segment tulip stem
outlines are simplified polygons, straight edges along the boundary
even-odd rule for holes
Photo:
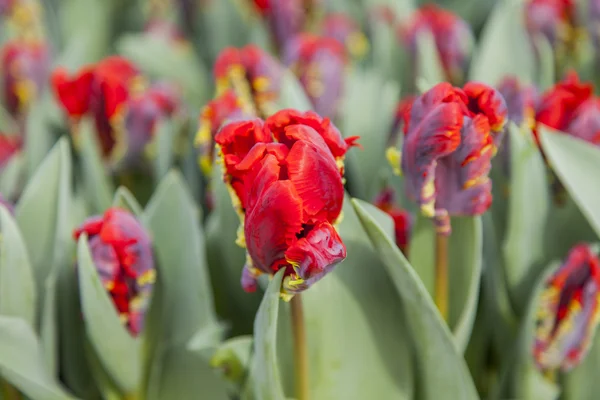
[[[18,390],[9,383],[3,379],[2,384],[2,398],[6,400],[20,400],[21,396]]]
[[[436,233],[435,248],[435,303],[443,319],[447,322],[448,314],[448,236],[440,233]]]
[[[306,332],[301,294],[296,294],[291,300],[291,313],[293,336],[294,359],[295,365],[295,374],[296,396],[297,400],[309,400],[308,368],[308,357],[306,341]]]

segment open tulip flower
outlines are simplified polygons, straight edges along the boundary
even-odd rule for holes
[[[346,257],[346,249],[334,226],[340,216],[344,197],[343,176],[343,160],[348,148],[355,144],[355,137],[344,140],[339,132],[331,122],[312,112],[300,112],[290,109],[281,111],[264,120],[257,119],[230,123],[223,127],[216,137],[225,164],[225,180],[232,188],[234,200],[243,222],[243,239],[248,255],[242,278],[242,285],[245,291],[255,291],[257,277],[264,273],[272,275],[282,268],[286,270],[282,294],[289,299],[293,294],[304,290],[324,276]]]
[[[461,90],[447,83],[440,83],[416,99],[413,103],[402,150],[401,165],[406,181],[407,194],[416,200],[423,214],[434,218],[439,234],[451,234],[449,215],[481,215],[490,207],[492,199],[491,190],[491,182],[488,176],[491,158],[495,153],[506,119],[507,111],[505,101],[495,89],[480,83],[469,82]]]
[[[151,295],[156,273],[152,248],[152,243],[146,231],[130,212],[118,208],[111,208],[101,216],[90,217],[73,233],[76,240],[84,233],[88,235],[91,254],[100,278],[123,322],[133,336],[137,336],[143,329],[145,316]]]
[[[599,296],[600,286],[600,260],[587,244],[579,244],[572,248],[564,262],[546,281],[539,297],[536,315],[536,330],[533,354],[536,365],[541,371],[568,371],[580,363],[590,349],[600,318]]]

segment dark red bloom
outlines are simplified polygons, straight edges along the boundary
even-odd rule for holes
[[[215,136],[224,123],[249,117],[243,110],[240,101],[233,90],[228,90],[220,96],[206,104],[200,113],[198,130],[195,140],[195,145],[199,150],[199,163],[202,170],[206,176],[210,176],[212,170],[213,156],[215,144]]]
[[[403,132],[406,135],[408,128],[408,121],[409,123],[413,103],[417,96],[413,95],[408,95],[400,100],[396,108],[395,116],[391,131],[391,136],[395,135],[399,131],[401,127]]]
[[[402,150],[401,166],[404,174],[408,195],[417,201],[424,215],[434,217],[440,233],[450,234],[449,215],[482,215],[491,205],[491,182],[488,176],[491,159],[495,153],[498,139],[503,130],[507,112],[505,102],[497,91],[481,83],[469,82],[462,89],[456,88],[448,83],[440,83],[416,99],[413,104]]]
[[[576,12],[574,0],[528,0],[525,7],[525,19],[527,30],[531,36],[542,35],[554,46],[560,43],[564,43],[569,41],[572,34],[575,23],[575,18]]]
[[[149,150],[148,145],[151,143],[155,133],[155,128],[158,121],[172,117],[178,110],[181,106],[179,92],[174,86],[166,82],[157,82],[141,93],[132,95],[128,101],[124,116],[125,141],[123,149],[125,159],[121,160],[126,163],[139,161],[142,157],[143,153]],[[119,155],[115,155],[116,159],[120,159]]]
[[[18,40],[14,40],[5,43],[2,48],[1,55],[1,64],[0,68],[2,71],[3,102],[8,112],[15,117],[22,115],[29,105],[38,95],[47,79],[50,59],[48,49],[44,42]]]
[[[433,35],[443,68],[449,80],[455,80],[464,75],[473,44],[473,34],[468,24],[456,15],[433,4],[427,4],[418,9],[413,15],[407,25],[400,27],[400,35],[415,60],[416,59],[417,49],[417,38],[422,31],[427,30]]]
[[[600,271],[600,261],[587,244],[580,244],[572,248],[563,264],[546,280],[543,290],[538,299],[536,318],[535,342],[533,348],[533,356],[536,364],[540,370],[545,371],[561,370],[567,371],[579,364],[583,359],[589,350],[600,318],[599,307]]]
[[[88,235],[91,254],[99,276],[122,319],[132,335],[136,336],[143,330],[145,314],[148,307],[156,274],[151,240],[144,228],[130,212],[117,208],[110,208],[103,215],[89,218],[74,233],[74,238],[78,239],[80,235],[84,233]]]
[[[216,80],[217,96],[221,96],[228,90],[233,90],[241,103],[243,111],[249,114],[266,116],[272,114],[274,103],[278,100],[283,69],[281,65],[270,55],[255,45],[248,45],[240,49],[229,47],[222,50],[214,64],[213,73]]]
[[[344,78],[344,70],[346,59],[344,47],[335,39],[305,33],[297,36],[289,42],[285,49],[283,60],[296,74],[304,88],[314,108],[318,114],[329,117],[333,117],[341,100]]]
[[[81,117],[88,114],[94,117],[95,122],[104,156],[109,157],[117,142],[116,133],[114,127],[115,119],[130,96],[131,91],[135,88],[135,83],[139,82],[140,74],[136,66],[126,59],[116,56],[106,58],[94,65],[84,67],[72,77],[64,68],[59,67],[52,73],[52,84],[55,92],[62,106],[71,118],[77,120]]]
[[[337,40],[340,44],[346,48],[347,53],[356,58],[359,58],[365,55],[368,49],[368,42],[366,37],[361,30],[359,24],[345,13],[329,13],[324,19],[322,25],[322,35]]]
[[[374,202],[374,205],[389,215],[394,220],[395,240],[397,245],[408,258],[408,249],[413,221],[412,216],[408,211],[395,205],[395,194],[392,188],[386,188],[377,196]]]
[[[245,245],[248,255],[242,278],[242,286],[247,291],[255,290],[257,276],[264,273],[273,274],[283,267],[287,270],[282,294],[290,296],[305,289],[325,275],[346,256],[346,249],[333,226],[340,216],[344,195],[342,162],[348,148],[354,144],[356,138],[344,140],[337,129],[328,121],[311,112],[304,113],[293,110],[282,110],[263,122],[259,119],[229,123],[220,130],[215,139],[220,146],[225,166],[225,180],[233,189],[233,199],[243,221],[243,238],[240,243]]]
[[[582,83],[579,78],[576,72],[570,71],[562,81],[556,84],[550,89],[543,93],[537,108],[535,118],[537,123],[543,124],[558,131],[567,132],[581,105],[592,99],[593,93],[593,88],[591,83]],[[536,139],[537,141],[537,130],[535,130]]]

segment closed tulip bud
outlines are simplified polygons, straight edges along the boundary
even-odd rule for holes
[[[94,118],[102,154],[106,159],[114,157],[113,150],[117,149],[122,146],[123,136],[119,137],[119,131],[115,128],[122,117],[123,108],[129,99],[132,92],[140,91],[141,77],[140,73],[135,65],[126,59],[118,56],[112,56],[102,60],[96,64],[84,67],[74,75],[70,75],[64,68],[59,67],[52,74],[52,85],[60,104],[74,123],[82,117],[88,115]]]
[[[50,59],[48,49],[44,41],[36,41],[15,40],[4,43],[1,52],[1,63],[0,68],[2,71],[3,102],[8,112],[14,117],[19,117],[23,116],[29,106],[38,96],[44,86],[48,76],[48,71]]]
[[[297,36],[289,42],[286,47],[283,60],[296,74],[304,88],[315,110],[318,114],[332,118],[336,114],[343,91],[344,73],[346,59],[344,47],[334,39],[305,33]]]
[[[355,145],[355,137],[344,140],[339,132],[328,119],[324,119],[313,112],[300,112],[293,110],[283,110],[263,121],[259,119],[231,123],[222,128],[216,137],[225,165],[225,181],[232,189],[232,197],[243,221],[243,238],[240,242],[247,248],[247,261],[240,281],[247,292],[255,290],[257,277],[262,274],[272,275],[282,268],[286,270],[282,294],[287,299],[309,287],[328,273],[346,257],[346,248],[334,227],[340,216],[344,197],[343,176],[343,161],[348,148]]]
[[[414,198],[425,216],[433,217],[439,234],[449,235],[451,230],[449,217],[453,215],[473,216],[482,214],[492,205],[491,182],[488,176],[491,159],[496,152],[497,144],[503,131],[507,113],[505,101],[495,89],[483,84],[471,82],[465,85],[463,89],[456,88],[448,83],[440,83],[416,99],[413,104],[410,119],[407,124],[402,151],[401,164],[409,197]]]
[[[538,368],[544,372],[567,371],[581,363],[591,346],[599,320],[600,261],[587,244],[579,244],[572,248],[563,263],[544,283],[543,290],[537,300],[535,338],[533,349],[533,358]]]
[[[281,64],[270,55],[255,45],[248,45],[242,48],[229,47],[222,50],[215,62],[213,72],[216,81],[217,91],[216,95],[220,96],[228,90],[233,90],[241,103],[243,111],[250,115],[267,116],[273,113],[275,103],[279,97],[280,87],[283,71]]]
[[[417,37],[423,31],[429,31],[432,35],[447,79],[454,82],[462,80],[468,64],[474,41],[473,34],[469,25],[456,15],[435,5],[431,4],[423,6],[417,10],[406,25],[400,27],[400,35],[412,56],[413,61],[417,59]]]
[[[99,276],[124,324],[133,336],[137,336],[143,329],[145,316],[151,296],[156,274],[152,245],[149,235],[144,228],[130,212],[118,208],[110,208],[103,215],[89,218],[73,233],[76,240],[83,232],[88,236],[90,251]]]

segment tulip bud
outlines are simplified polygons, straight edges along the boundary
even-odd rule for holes
[[[341,13],[331,13],[326,16],[322,24],[322,35],[336,40],[345,47],[348,54],[354,58],[362,58],[368,50],[368,42],[366,36],[361,32],[360,27],[357,22],[345,14]]]
[[[321,37],[306,33],[297,36],[286,45],[283,62],[295,72],[317,113],[331,118],[335,116],[342,95],[344,78],[344,69],[346,60],[344,47],[334,39]]]
[[[37,98],[45,83],[47,78],[50,59],[46,43],[35,41],[14,40],[4,44],[1,56],[2,84],[3,90],[2,97],[7,110],[13,117],[23,116],[30,104]]]
[[[386,188],[375,198],[374,205],[389,215],[392,219],[394,223],[395,240],[397,245],[407,258],[408,256],[408,248],[413,221],[412,216],[408,211],[400,208],[395,205],[395,194],[392,188]]]
[[[259,119],[230,123],[223,127],[215,139],[220,147],[225,167],[225,181],[231,188],[233,202],[240,214],[243,224],[243,242],[247,250],[247,261],[240,281],[245,291],[255,291],[257,277],[262,274],[274,275],[282,267],[286,271],[282,292],[283,297],[289,300],[293,295],[306,289],[323,277],[345,258],[347,249],[333,226],[340,216],[344,197],[343,176],[343,159],[349,147],[355,145],[356,137],[344,140],[339,132],[328,119],[324,119],[313,112],[300,112],[293,110],[282,110],[268,118],[265,122]]]
[[[536,318],[535,340],[533,348],[533,357],[538,368],[543,371],[567,371],[579,364],[583,360],[590,348],[600,317],[598,300],[600,285],[600,261],[597,255],[593,253],[587,244],[579,244],[572,248],[563,264],[548,278],[544,284],[543,290],[538,299]]]
[[[405,127],[406,133],[402,150],[401,165],[405,179],[408,196],[415,199],[425,217],[433,217],[439,234],[449,235],[451,230],[449,216],[454,215],[481,215],[488,209],[492,202],[491,183],[488,174],[491,167],[490,161],[495,153],[498,141],[503,130],[507,112],[505,102],[499,93],[487,85],[471,82],[465,85],[463,89],[456,88],[447,83],[440,83],[416,99],[413,104],[410,119]]]
[[[553,48],[557,49],[566,45],[573,41],[575,30],[575,14],[576,16],[575,3],[573,0],[527,0],[525,8],[525,22],[529,35],[533,38],[538,35],[544,36]]]
[[[473,34],[469,25],[463,20],[451,12],[432,4],[423,6],[414,13],[407,25],[400,27],[400,35],[412,56],[413,61],[417,59],[417,38],[422,30],[428,30],[432,35],[447,79],[454,82],[462,80],[468,64],[474,41]]]
[[[88,234],[91,255],[100,278],[123,322],[133,336],[137,336],[143,329],[145,316],[151,295],[156,274],[151,240],[144,228],[130,212],[117,208],[110,208],[103,215],[89,218],[73,233],[76,240],[83,233]]]
[[[116,56],[106,58],[94,65],[83,67],[75,76],[70,76],[64,68],[57,68],[52,74],[52,86],[63,108],[69,116],[75,122],[84,115],[89,115],[94,118],[103,156],[107,158],[113,157],[113,150],[118,147],[118,138],[115,126],[122,116],[122,109],[132,92],[140,91],[141,76],[136,66],[126,59]]]

